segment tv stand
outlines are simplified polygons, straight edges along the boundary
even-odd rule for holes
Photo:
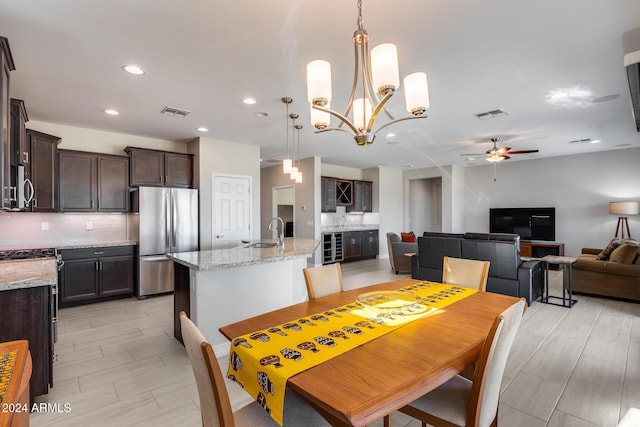
[[[564,243],[541,241],[520,241],[520,255],[523,257],[528,257],[541,258],[548,255],[560,256],[564,256]],[[550,264],[549,268],[557,270],[561,267],[556,264]]]

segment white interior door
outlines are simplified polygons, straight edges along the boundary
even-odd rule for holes
[[[221,248],[235,246],[242,240],[251,240],[250,220],[251,216],[251,210],[250,177],[214,176],[213,219],[213,244],[214,248]]]

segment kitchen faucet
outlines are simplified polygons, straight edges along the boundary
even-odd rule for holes
[[[341,228],[345,225],[346,221],[346,217],[344,215],[340,217],[340,228]]]
[[[279,244],[283,249],[284,247],[284,221],[279,217],[275,217],[270,219],[267,227],[268,230],[272,230],[272,225],[274,220],[278,220],[280,223],[280,229]]]

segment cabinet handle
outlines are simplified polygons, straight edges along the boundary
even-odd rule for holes
[[[33,207],[36,208],[38,207],[37,199],[35,197],[33,200]]]
[[[99,261],[95,261],[95,270],[98,271],[99,271]]]
[[[94,252],[94,255],[102,255],[105,253],[102,251],[98,252]]]
[[[29,152],[25,151],[24,153],[23,151],[23,162],[25,163],[29,163]]]
[[[103,269],[103,262],[101,261],[99,261],[100,269],[101,272]]]
[[[93,208],[94,206],[94,202],[92,199],[90,202],[90,208]]]

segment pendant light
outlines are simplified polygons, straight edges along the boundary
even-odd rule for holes
[[[301,125],[295,125],[294,128],[296,129],[297,143],[297,175],[295,181],[297,183],[302,183],[302,172],[300,168],[300,155],[299,151],[300,147],[300,130],[304,127]]]
[[[289,135],[288,131],[289,129],[288,125],[289,121],[289,104],[291,104],[293,100],[289,97],[284,97],[280,99],[286,106],[286,128],[285,126],[286,134],[286,152],[285,157],[283,161],[283,174],[290,174],[292,167],[292,160],[289,155]]]
[[[293,159],[292,166],[290,172],[290,177],[293,181],[297,178],[298,174],[298,168],[296,163],[295,148],[295,134],[296,120],[299,116],[297,114],[293,113],[288,116],[292,119],[293,123],[292,132],[293,138],[293,145],[292,149],[293,153]]]

